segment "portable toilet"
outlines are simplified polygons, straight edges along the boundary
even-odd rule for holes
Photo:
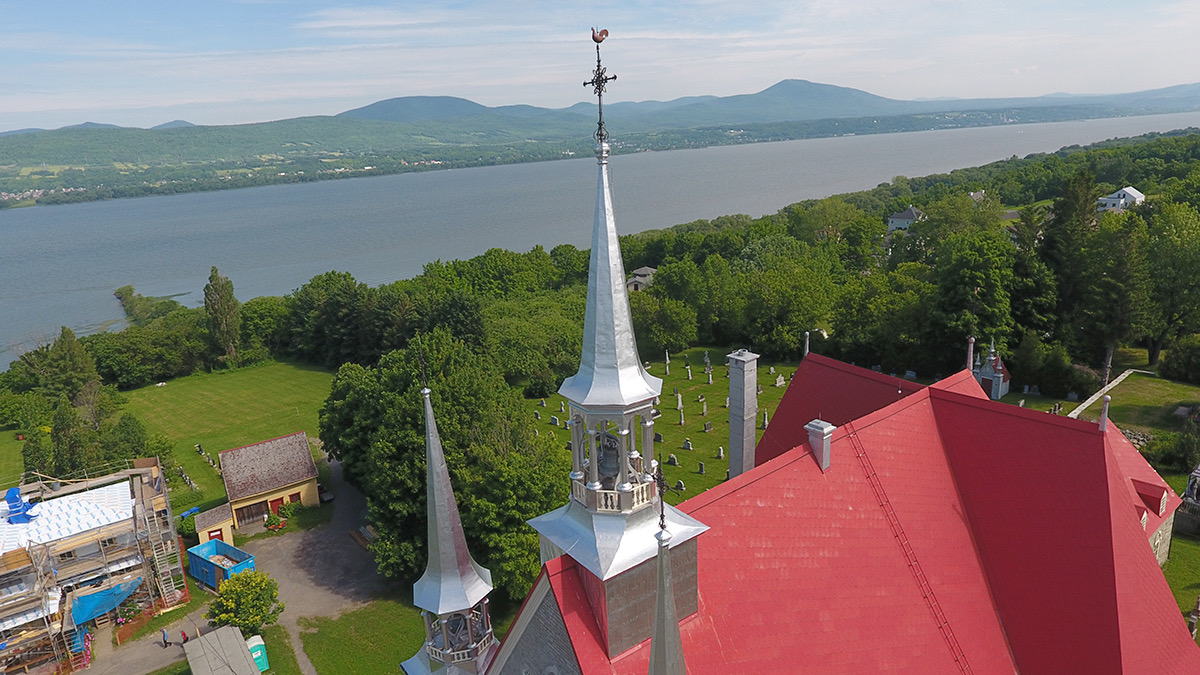
[[[260,672],[266,672],[269,668],[269,664],[264,642],[262,636],[253,636],[245,641],[253,659]]]

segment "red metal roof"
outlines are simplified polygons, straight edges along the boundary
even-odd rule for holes
[[[849,365],[811,352],[801,362],[775,414],[771,416],[770,424],[757,444],[755,458],[756,466],[782,455],[808,438],[803,426],[817,418],[838,426],[881,408],[923,388],[921,384]]]
[[[698,539],[700,610],[680,623],[690,673],[774,672],[1055,673],[1200,673],[1200,651],[1190,637],[1140,524],[1138,507],[1145,508],[1132,479],[1154,486],[1162,482],[1114,426],[1101,433],[1096,424],[987,401],[965,372],[850,420],[831,407],[825,418],[843,419],[832,440],[832,466],[822,473],[806,444],[805,413],[788,422],[798,431],[783,436],[788,424],[772,425],[779,443],[794,449],[684,503],[680,508],[712,528]],[[578,575],[588,573],[565,556],[545,566],[583,673],[645,673],[650,640],[609,661]],[[810,357],[796,375],[775,419],[787,420],[789,402],[811,404],[816,397],[802,392],[812,374],[828,392],[852,385],[878,393],[879,379]],[[1179,501],[1171,492],[1167,514]]]

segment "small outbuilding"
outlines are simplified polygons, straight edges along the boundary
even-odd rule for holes
[[[239,629],[233,626],[221,626],[215,630],[201,635],[183,644],[191,674],[196,675],[259,675],[260,671],[251,654],[244,637]]]
[[[1097,200],[1096,205],[1098,211],[1120,211],[1140,204],[1145,201],[1145,195],[1135,188],[1131,186],[1127,186],[1113,193],[1102,197]]]
[[[234,527],[239,528],[245,523],[263,519],[270,513],[276,513],[285,502],[299,502],[305,506],[319,505],[316,467],[306,434],[300,432],[247,446],[219,452],[220,465],[229,503],[233,513]]]
[[[916,222],[922,221],[926,219],[926,215],[922,211],[911,205],[906,210],[896,213],[891,214],[888,218],[888,230],[889,234],[897,230],[908,230],[910,226]]]
[[[233,513],[231,505],[227,502],[212,509],[196,514],[195,519],[196,532],[201,544],[213,539],[233,543],[232,531],[234,527]]]
[[[253,555],[217,539],[212,539],[187,550],[189,567],[189,573],[203,585],[213,590],[218,590],[221,582],[232,575],[243,571],[255,569],[255,560]]]
[[[637,292],[643,290],[652,284],[654,275],[658,269],[647,266],[643,266],[633,271],[630,276],[627,282],[627,289],[632,292]]]

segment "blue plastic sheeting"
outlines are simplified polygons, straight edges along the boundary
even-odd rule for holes
[[[142,576],[105,590],[84,596],[76,597],[72,605],[72,619],[77,627],[93,619],[114,609],[140,586],[142,582]]]
[[[69,648],[72,653],[80,653],[84,651],[86,646],[85,639],[88,633],[83,630],[78,630],[72,635]]]

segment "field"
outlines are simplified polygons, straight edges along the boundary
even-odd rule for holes
[[[17,432],[10,430],[0,431],[0,489],[5,489],[19,484],[23,470],[22,453],[23,442],[17,439]]]
[[[195,444],[201,444],[207,456],[214,458],[221,451],[305,430],[311,441],[317,439],[319,409],[328,395],[333,374],[321,368],[283,363],[269,363],[258,367],[191,376],[171,381],[162,387],[152,386],[128,392],[127,410],[136,414],[146,425],[149,432],[164,434],[172,444],[174,456],[199,489],[190,491],[177,476],[172,476],[172,504],[177,512],[192,506],[208,508],[219,504],[225,496],[223,483],[214,468],[196,451]]]
[[[1181,428],[1181,419],[1173,414],[1178,407],[1200,405],[1200,389],[1195,386],[1163,379],[1135,372],[1111,390],[1108,394],[1112,397],[1109,413],[1111,419],[1120,427],[1145,432],[1152,432],[1156,430],[1177,431]],[[1099,419],[1102,403],[1098,400],[1079,416],[1083,419]]]

